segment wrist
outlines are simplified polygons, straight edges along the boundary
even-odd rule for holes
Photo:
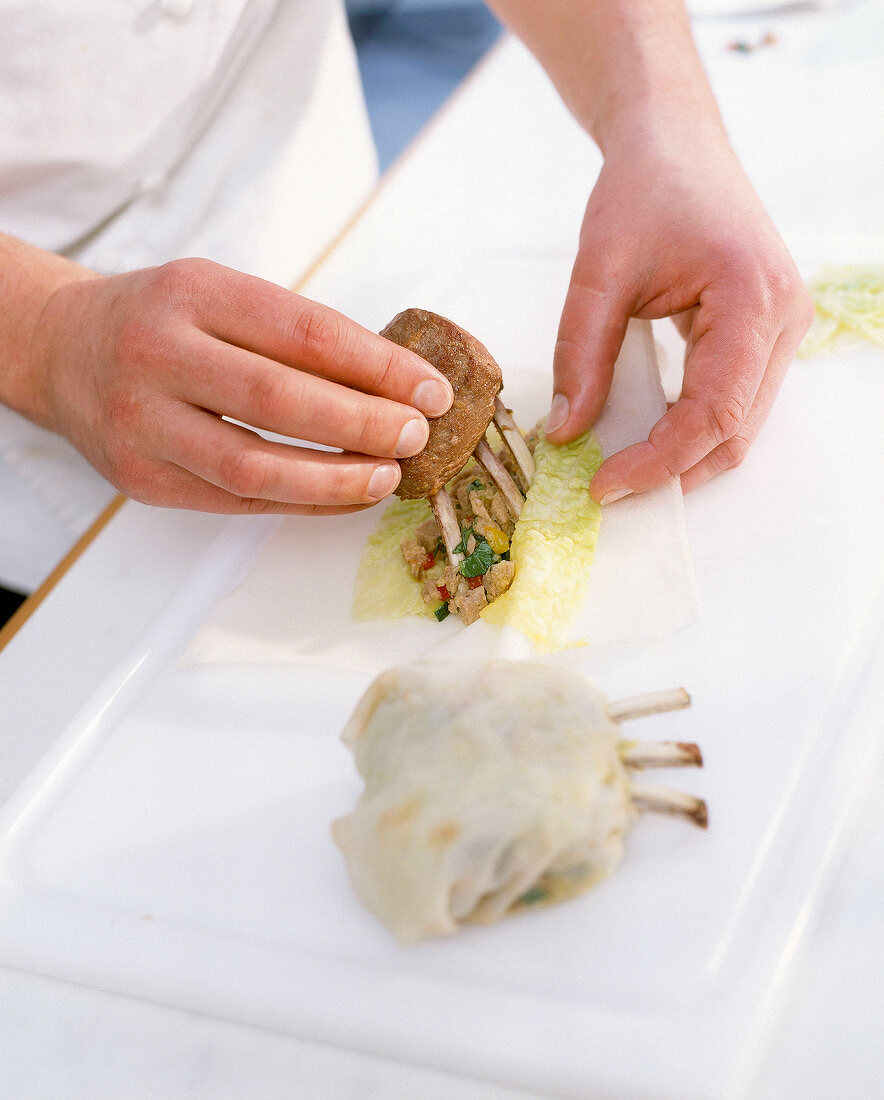
[[[11,300],[0,337],[5,366],[0,375],[0,401],[34,422],[51,429],[56,429],[48,397],[48,373],[51,366],[52,326],[51,317],[65,314],[56,307],[55,299],[68,287],[84,281],[99,278],[96,274],[70,260],[14,242],[16,255],[10,257],[11,248],[4,241],[4,259],[8,260],[7,273],[16,285],[9,295]]]
[[[593,119],[591,133],[606,158],[645,151],[649,155],[690,155],[710,148],[730,150],[730,144],[720,113],[710,91],[707,97],[703,88],[669,84],[661,87],[650,87],[644,93],[619,100],[614,94],[601,103]]]

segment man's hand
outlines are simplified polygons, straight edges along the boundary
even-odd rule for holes
[[[763,423],[785,372],[813,315],[794,264],[736,160],[694,45],[683,0],[487,0],[541,61],[572,113],[598,143],[606,160],[589,202],[555,355],[555,394],[546,430],[556,443],[571,439],[596,419],[607,396],[614,363],[630,316],[653,318],[675,315],[688,342],[682,398],[656,425],[648,439],[608,458],[593,479],[592,495],[602,501],[653,488],[678,475],[687,490],[740,461]]]
[[[130,497],[147,503],[217,512],[335,513],[366,506],[392,493],[401,475],[395,459],[416,454],[427,443],[427,416],[441,416],[453,400],[450,384],[423,359],[365,329],[335,311],[274,285],[203,260],[185,260],[112,278],[88,278],[62,285],[50,298],[37,325],[30,357],[31,382],[42,406],[34,418],[69,438],[99,471]],[[270,441],[221,417],[343,451],[332,453]]]
[[[647,441],[635,444],[606,459],[592,482],[592,495],[602,502],[650,489],[678,475],[686,492],[741,461],[759,431],[813,314],[812,306],[791,258],[724,139],[712,147],[670,144],[663,150],[648,142],[607,149],[606,161],[588,205],[555,353],[555,393],[547,429],[553,442],[567,442],[596,420],[607,398],[615,361],[630,317],[657,318],[674,315],[687,343],[682,397],[655,425]]]

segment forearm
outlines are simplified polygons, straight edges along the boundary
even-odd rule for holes
[[[0,388],[0,402],[46,426],[48,421],[46,403],[33,351],[41,317],[48,301],[59,287],[76,280],[95,277],[88,270],[71,261],[8,236],[0,234]]]
[[[605,152],[615,144],[637,140],[664,144],[672,131],[689,123],[699,139],[724,136],[720,115],[692,39],[688,18],[681,0],[487,0],[503,21],[522,39],[544,67],[569,109]]]

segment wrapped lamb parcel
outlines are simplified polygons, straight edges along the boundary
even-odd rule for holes
[[[355,811],[333,823],[333,836],[344,854],[356,896],[405,944],[456,931],[463,921],[490,923],[513,911],[576,896],[616,868],[623,854],[623,836],[643,808],[678,813],[705,826],[706,810],[702,801],[670,790],[631,783],[630,771],[643,767],[702,763],[695,744],[640,745],[620,740],[618,720],[688,705],[689,696],[681,689],[611,704],[588,682],[573,671],[538,662],[502,662],[478,666],[458,661],[434,661],[403,666],[380,675],[362,698],[342,735],[366,784]]]

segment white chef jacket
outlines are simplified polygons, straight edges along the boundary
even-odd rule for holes
[[[130,270],[188,255],[202,256],[290,286],[348,221],[377,180],[377,163],[342,0],[19,0],[0,0],[0,230],[74,259],[104,274]],[[114,492],[67,443],[0,406],[0,583],[27,591],[39,583]]]

